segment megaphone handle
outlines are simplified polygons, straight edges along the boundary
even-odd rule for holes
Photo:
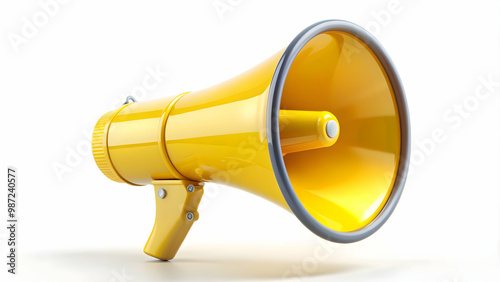
[[[149,255],[162,260],[169,260],[173,259],[192,225],[198,218],[198,214],[197,209],[203,194],[203,183],[181,180],[156,180],[151,183],[154,185],[156,204],[156,217],[154,227],[143,251]]]

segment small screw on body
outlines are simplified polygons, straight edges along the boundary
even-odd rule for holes
[[[188,212],[186,215],[186,217],[188,221],[192,221],[194,218],[194,214],[192,212]]]
[[[195,187],[191,184],[187,186],[187,190],[190,194],[191,193],[195,190]]]
[[[163,199],[166,195],[166,191],[162,188],[160,188],[157,192],[158,197],[161,199]]]

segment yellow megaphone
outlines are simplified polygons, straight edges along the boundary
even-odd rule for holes
[[[133,185],[154,184],[156,203],[156,218],[153,230],[144,250],[147,254],[167,261],[174,257],[192,224],[198,217],[197,208],[202,196],[204,182],[213,182],[243,189],[262,197],[294,213],[303,224],[320,237],[335,242],[354,242],[365,238],[380,228],[394,210],[402,192],[409,164],[409,120],[403,87],[391,60],[375,38],[359,26],[345,21],[329,20],[311,25],[299,34],[288,47],[252,69],[219,85],[200,91],[185,93],[152,101],[128,103],[102,116],[95,127],[92,142],[94,158],[101,171],[112,180]]]

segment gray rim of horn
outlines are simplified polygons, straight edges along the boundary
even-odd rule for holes
[[[315,234],[327,240],[342,243],[348,243],[361,240],[369,236],[379,229],[387,220],[395,208],[401,196],[406,179],[409,166],[410,148],[410,132],[409,115],[404,90],[399,76],[388,54],[374,36],[361,27],[350,22],[339,20],[327,20],[313,24],[297,35],[284,52],[274,73],[270,87],[268,100],[266,126],[270,157],[277,181],[287,204],[298,219]],[[328,31],[338,31],[350,34],[358,38],[368,46],[379,60],[388,75],[396,100],[399,113],[401,136],[401,152],[395,181],[390,195],[385,205],[372,222],[360,229],[350,232],[336,231],[325,226],[315,219],[305,208],[297,196],[289,179],[282,155],[279,132],[279,114],[282,92],[288,72],[295,58],[304,45],[314,37]]]

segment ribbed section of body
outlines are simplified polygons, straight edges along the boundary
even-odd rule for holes
[[[109,157],[107,149],[107,136],[108,124],[111,120],[114,115],[119,111],[115,110],[107,113],[102,116],[98,121],[94,129],[92,140],[92,149],[94,158],[97,165],[103,174],[113,181],[120,182],[124,182],[114,169]]]

